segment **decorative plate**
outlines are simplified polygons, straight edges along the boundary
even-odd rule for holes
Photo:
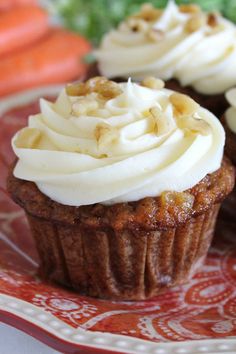
[[[7,98],[0,103],[1,128],[0,133],[0,320],[30,334],[61,352],[72,353],[145,353],[149,354],[180,353],[236,353],[236,239],[235,235],[236,227],[233,223],[220,221],[218,225],[214,243],[204,265],[186,286],[177,287],[148,301],[132,302],[118,302],[101,300],[80,296],[73,292],[40,280],[37,276],[38,259],[23,211],[11,201],[6,191],[6,179],[8,168],[14,158],[10,145],[11,136],[20,128],[26,125],[28,115],[37,112],[38,108],[37,100],[39,96],[53,97],[61,87],[48,87],[27,92]]]

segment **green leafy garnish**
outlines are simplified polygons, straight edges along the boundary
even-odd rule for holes
[[[92,41],[94,45],[97,45],[104,33],[108,32],[111,28],[116,27],[119,22],[132,13],[137,12],[141,4],[146,1],[140,0],[63,0],[42,0],[42,2],[57,19],[66,27],[82,34]],[[176,4],[186,3],[184,4],[193,3],[193,2],[199,5],[206,11],[220,11],[232,21],[236,22],[236,0],[176,0]],[[166,6],[168,0],[152,0],[148,1],[156,7],[162,8]]]

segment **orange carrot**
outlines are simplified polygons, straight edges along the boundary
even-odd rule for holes
[[[32,43],[43,35],[48,31],[48,17],[46,12],[42,9],[36,6],[24,6],[9,10],[0,14],[0,56],[7,53],[7,54],[27,45]]]
[[[38,2],[35,0],[0,0],[0,11],[2,10],[6,10],[8,9],[18,7],[16,6],[29,5],[36,4]]]
[[[92,49],[88,41],[76,34],[60,29],[54,29],[48,36],[27,49],[9,57],[0,60],[0,96],[8,94],[25,89],[46,84],[63,83],[73,79],[77,79],[82,75],[86,73],[87,65],[82,62],[82,57]]]

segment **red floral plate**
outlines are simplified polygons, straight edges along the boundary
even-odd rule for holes
[[[236,228],[233,223],[221,221],[218,226],[214,243],[203,266],[189,284],[171,290],[148,301],[132,302],[122,302],[106,301],[80,296],[75,293],[40,280],[37,276],[38,259],[23,211],[11,201],[6,191],[6,178],[9,165],[14,158],[10,145],[11,136],[20,128],[26,125],[28,115],[37,112],[38,108],[37,100],[39,96],[53,97],[61,87],[50,87],[22,93],[3,100],[0,104],[0,209],[0,320],[24,331],[62,352],[71,353],[137,353],[159,354],[180,353],[236,353],[236,241],[235,234]]]

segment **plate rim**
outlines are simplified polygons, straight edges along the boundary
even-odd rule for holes
[[[129,354],[147,353],[152,354],[170,354],[170,350],[176,353],[199,354],[204,352],[210,354],[217,354],[236,353],[236,337],[221,339],[190,340],[179,342],[154,342],[147,340],[124,335],[105,332],[98,332],[79,328],[75,329],[45,310],[29,302],[17,298],[13,296],[2,294],[0,288],[0,322],[5,323],[24,332],[51,347],[59,351],[64,349],[68,354],[77,353],[83,350],[83,353],[90,354],[120,354],[124,353]],[[8,110],[26,105],[45,95],[57,95],[64,85],[49,85],[41,87],[27,90],[4,97],[0,100],[0,119]],[[31,309],[37,317],[41,315],[46,316],[49,321],[57,322],[65,329],[71,329],[86,340],[83,344],[83,340],[71,340],[69,334],[61,333],[48,325],[45,320],[36,319],[32,316],[32,312],[27,314],[27,309]],[[99,339],[98,343],[93,342],[94,339]],[[103,337],[103,345],[100,338]]]
[[[42,308],[28,302],[9,295],[0,294],[0,321],[18,329],[30,335],[49,346],[57,350],[65,350],[68,354],[76,353],[79,349],[89,354],[98,354],[102,353],[106,354],[119,354],[126,353],[135,354],[140,353],[159,354],[169,354],[171,350],[175,350],[175,353],[184,353],[193,354],[206,352],[209,354],[213,354],[222,353],[220,354],[232,353],[236,351],[236,338],[215,339],[174,342],[153,342],[148,340],[117,334],[87,330],[70,326]],[[57,323],[59,326],[53,327],[52,323]]]

